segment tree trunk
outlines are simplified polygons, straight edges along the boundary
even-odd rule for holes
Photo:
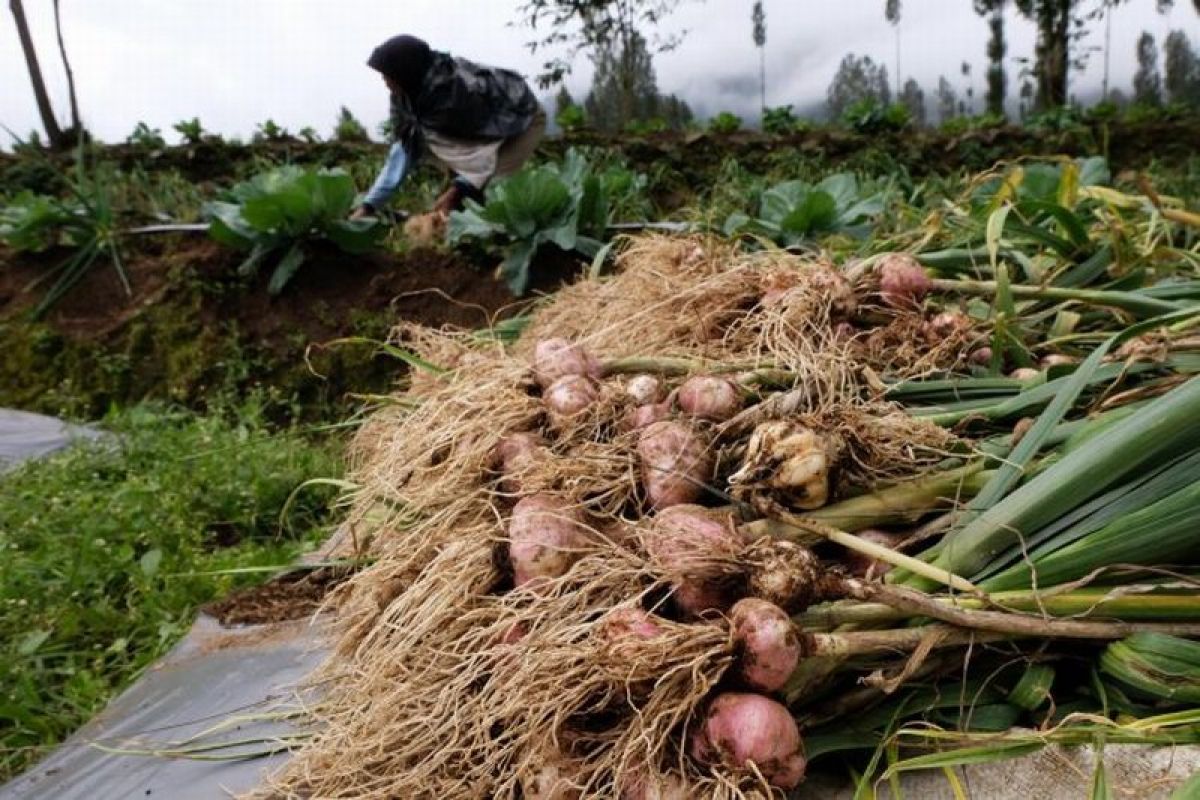
[[[760,47],[760,113],[760,117],[765,117],[765,112],[767,108],[766,99],[765,57],[765,47]]]
[[[33,88],[38,109],[50,146],[54,148],[64,147],[65,137],[57,122],[47,93],[21,0],[10,0],[10,9],[14,17],[18,33]]]
[[[1007,79],[1004,68],[1004,57],[1007,51],[1007,47],[1004,37],[1005,20],[1004,15],[1004,0],[1000,0],[993,5],[989,25],[991,35],[986,50],[989,60],[989,66],[987,72],[987,84],[986,105],[988,113],[1000,117],[1005,116],[1005,99]]]
[[[1038,23],[1039,31],[1037,77],[1037,95],[1035,105],[1041,111],[1064,106],[1067,100],[1069,57],[1069,44],[1072,0],[1044,0],[1039,4]]]
[[[1059,5],[1055,35],[1056,47],[1054,51],[1055,60],[1051,84],[1051,97],[1055,107],[1065,106],[1068,100],[1070,33],[1072,2],[1062,0]]]
[[[632,54],[628,43],[622,45],[622,50],[619,61],[619,69],[618,82],[620,87],[617,131],[624,129],[635,118],[634,88]]]
[[[1104,7],[1105,29],[1104,54],[1102,88],[1102,102],[1109,102],[1109,87],[1110,63],[1111,41],[1111,27],[1112,3],[1106,0]]]
[[[899,19],[892,25],[895,29],[895,41],[896,69],[895,82],[896,88],[895,92],[898,102],[902,92],[901,85],[901,40],[899,28]]]
[[[55,17],[55,24],[58,44],[66,75],[68,86],[70,110],[71,114],[71,127],[76,136],[81,135],[83,130],[79,114],[75,84],[72,69],[69,62],[62,34],[60,12],[60,0],[54,0],[53,4]]]

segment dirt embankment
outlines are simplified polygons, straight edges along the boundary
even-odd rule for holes
[[[322,377],[313,374],[304,360],[308,347],[351,335],[380,339],[401,318],[433,326],[480,327],[516,312],[523,305],[494,274],[489,262],[446,251],[423,249],[399,255],[381,251],[353,257],[326,246],[314,245],[301,269],[280,295],[272,297],[266,290],[270,269],[251,279],[237,277],[241,255],[194,234],[139,238],[125,250],[123,262],[133,295],[128,294],[110,262],[102,260],[39,321],[29,315],[54,279],[52,272],[69,255],[65,250],[26,255],[0,251],[6,269],[0,270],[0,405],[84,415],[102,413],[108,405],[158,397],[201,407],[213,392],[267,386],[281,404],[310,406],[316,417],[340,404],[348,392],[383,392],[400,373],[402,365],[363,346],[312,350],[312,365]],[[549,253],[535,265],[534,292],[552,290],[574,274],[580,264],[566,254]]]
[[[727,135],[673,132],[645,135],[614,135],[583,131],[545,139],[538,150],[542,157],[559,158],[572,145],[600,147],[623,155],[633,168],[646,173],[669,174],[684,178],[694,189],[711,184],[726,159],[736,159],[746,170],[762,172],[781,159],[806,159],[818,170],[903,168],[915,178],[963,169],[982,170],[998,161],[1033,155],[1107,155],[1114,171],[1143,168],[1153,160],[1184,160],[1195,154],[1196,119],[1187,119],[1071,125],[1060,131],[1032,129],[1014,125],[984,128],[960,133],[924,130],[862,134],[839,128],[819,128],[782,136],[743,131]],[[197,144],[153,149],[125,144],[103,147],[99,156],[123,168],[174,169],[190,180],[229,183],[261,161],[342,167],[367,155],[382,158],[386,146],[380,143],[308,142],[293,140],[242,145],[212,139]],[[41,189],[53,175],[0,152],[0,183],[17,186],[35,182]],[[650,186],[659,199],[670,200],[670,186]],[[69,165],[74,154],[65,152],[54,157]]]

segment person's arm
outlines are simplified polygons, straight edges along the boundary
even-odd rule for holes
[[[376,180],[368,192],[362,205],[363,210],[372,213],[384,207],[396,193],[406,176],[410,165],[410,158],[402,142],[396,142],[391,147],[385,163]]]
[[[446,215],[453,211],[462,209],[464,199],[470,199],[482,205],[486,203],[484,192],[464,176],[456,176],[445,191],[438,197],[433,208],[434,213]]]

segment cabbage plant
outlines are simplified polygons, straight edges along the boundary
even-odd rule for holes
[[[83,216],[82,209],[78,204],[71,201],[24,191],[13,198],[11,202],[0,208],[0,239],[16,250],[39,252],[66,239],[68,243],[75,244],[81,232],[77,224]]]
[[[884,196],[879,193],[864,197],[854,176],[848,173],[839,173],[828,177],[816,184],[790,180],[763,191],[755,217],[740,212],[730,215],[723,228],[727,235],[745,234],[763,236],[782,246],[790,247],[824,234],[841,233],[861,238],[868,234],[874,219],[884,210]]]
[[[501,241],[505,257],[499,273],[515,295],[521,296],[528,287],[532,259],[538,249],[547,244],[592,257],[600,250],[614,208],[628,201],[626,195],[640,192],[645,181],[625,170],[594,171],[581,154],[572,148],[561,164],[547,163],[525,169],[488,187],[485,205],[467,200],[465,209],[450,215],[448,236],[451,245],[472,239],[488,242]]]
[[[355,254],[365,252],[378,243],[387,230],[375,219],[350,220],[346,218],[355,204],[356,191],[352,178],[343,170],[310,170],[288,166],[259,175],[232,188],[224,200],[207,203],[204,208],[211,237],[220,243],[250,252],[239,268],[239,275],[254,275],[265,262],[275,263],[268,287],[270,294],[279,294],[304,262],[306,244],[315,240],[328,240],[345,252]]]

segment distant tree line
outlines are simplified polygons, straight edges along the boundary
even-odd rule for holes
[[[1038,25],[1038,40],[1033,59],[1018,59],[1021,65],[1018,107],[1021,116],[1067,105],[1070,69],[1083,69],[1088,53],[1077,48],[1090,23],[1104,19],[1125,0],[1101,0],[1100,5],[1085,11],[1082,0],[972,0],[975,13],[986,17],[990,32],[986,48],[986,87],[982,110],[976,107],[971,63],[960,64],[960,83],[941,75],[932,98],[932,115],[927,109],[924,91],[912,77],[905,81],[893,101],[906,109],[912,122],[921,125],[928,121],[940,123],[981,111],[1002,120],[1006,115],[1006,98],[1009,80],[1004,66],[1007,49],[1004,26],[1005,10],[1010,7]],[[1159,69],[1159,51],[1153,35],[1144,32],[1137,43],[1137,68],[1132,87],[1132,103],[1149,107],[1175,105],[1200,109],[1200,56],[1184,31],[1175,29],[1163,41],[1163,68]],[[848,112],[869,103],[884,107],[893,103],[886,65],[874,62],[870,56],[850,53],[843,58],[826,92],[826,110],[831,120],[843,120]],[[901,0],[885,0],[884,16],[900,36]],[[1105,93],[1101,100],[1121,105],[1128,104],[1127,95],[1118,89],[1107,90],[1107,76]],[[1165,12],[1173,6],[1172,0],[1155,0],[1158,11]],[[1193,1],[1200,13],[1200,0]],[[900,48],[897,42],[897,70]]]
[[[989,30],[983,71],[977,72],[970,62],[962,62],[954,76],[942,75],[931,92],[901,71],[903,0],[884,0],[883,14],[895,34],[894,75],[884,62],[865,54],[849,53],[841,60],[826,92],[826,110],[831,120],[862,119],[888,108],[890,117],[918,125],[937,124],[982,113],[1000,121],[1008,115],[1010,87],[1017,86],[1016,107],[1021,117],[1069,104],[1071,72],[1083,69],[1092,51],[1080,43],[1097,21],[1109,26],[1113,9],[1125,3],[1147,0],[970,0],[974,12],[985,19]],[[556,105],[565,128],[581,123],[602,131],[645,128],[674,129],[690,123],[693,113],[681,99],[659,92],[653,66],[653,55],[680,44],[679,33],[650,40],[644,32],[659,27],[683,0],[527,0],[522,7],[523,21],[541,36],[529,45],[535,51],[565,47],[567,53],[546,62],[543,77],[549,84],[562,79],[576,54],[586,53],[596,69],[591,88],[582,102],[577,103],[563,90]],[[1163,43],[1161,71],[1158,45],[1148,33],[1138,41],[1138,69],[1131,92],[1134,103],[1149,106],[1169,104],[1200,106],[1200,59],[1184,31],[1173,31]],[[752,42],[759,51],[760,102],[764,121],[794,120],[789,106],[767,108],[766,16],[760,0],[751,5]],[[1036,25],[1037,39],[1032,57],[1015,59],[1018,69],[1014,80],[1005,67],[1010,53],[1005,29],[1006,15],[1018,14]],[[1105,48],[1105,90],[1102,99],[1120,104],[1128,102],[1126,93],[1108,88],[1107,69],[1109,54]],[[1153,0],[1160,14],[1172,9],[1176,0]],[[976,75],[983,75],[982,103],[976,102]],[[1191,1],[1200,14],[1200,0]]]

